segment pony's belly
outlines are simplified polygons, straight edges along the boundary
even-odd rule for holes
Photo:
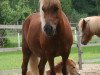
[[[53,45],[56,47],[49,47],[45,50],[48,55],[53,55],[55,57],[60,56],[66,52],[67,52],[66,49],[67,51],[66,47],[62,46]]]
[[[54,57],[61,56],[62,52],[64,52],[65,49],[60,48],[58,47],[59,48],[54,47],[56,48],[52,47],[54,48],[50,47],[52,48],[47,47],[47,50],[46,48],[44,49],[43,47],[43,49],[39,46],[34,46],[30,47],[31,52],[39,57],[42,57],[48,55],[53,55]],[[46,53],[48,54],[45,54]]]
[[[46,55],[45,54],[45,53],[41,48],[37,47],[35,48],[31,48],[32,53],[38,56],[39,57]]]

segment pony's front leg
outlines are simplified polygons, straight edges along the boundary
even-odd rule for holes
[[[54,57],[49,57],[48,60],[50,68],[50,75],[56,75],[54,67]]]
[[[67,68],[66,69],[67,65],[66,66],[67,57],[66,56],[62,56],[62,71],[63,75],[68,75]]]
[[[39,75],[44,75],[45,65],[47,61],[47,59],[45,58],[40,58],[40,61],[38,66],[39,70]]]
[[[66,63],[68,59],[70,52],[71,47],[67,47],[67,50],[66,47],[62,55],[62,71],[63,75],[68,75],[68,72]]]

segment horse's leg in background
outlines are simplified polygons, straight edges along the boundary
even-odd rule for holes
[[[50,75],[56,75],[54,67],[54,57],[48,57],[48,60],[50,68]]]
[[[38,66],[39,70],[39,75],[44,75],[45,65],[47,61],[47,59],[42,57],[41,59],[40,57],[40,61]]]
[[[26,75],[27,71],[27,68],[29,60],[31,53],[26,43],[24,42],[26,41],[21,41],[23,42],[22,47],[23,58],[22,67],[22,75]]]

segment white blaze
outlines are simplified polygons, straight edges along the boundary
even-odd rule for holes
[[[45,26],[46,22],[45,23],[44,13],[42,9],[43,5],[43,1],[40,1],[40,17],[42,30],[44,31],[43,28]]]

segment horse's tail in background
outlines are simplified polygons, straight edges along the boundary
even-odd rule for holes
[[[39,75],[38,65],[39,59],[38,57],[32,54],[30,58],[29,64],[29,68],[27,73],[29,73],[26,75]]]

